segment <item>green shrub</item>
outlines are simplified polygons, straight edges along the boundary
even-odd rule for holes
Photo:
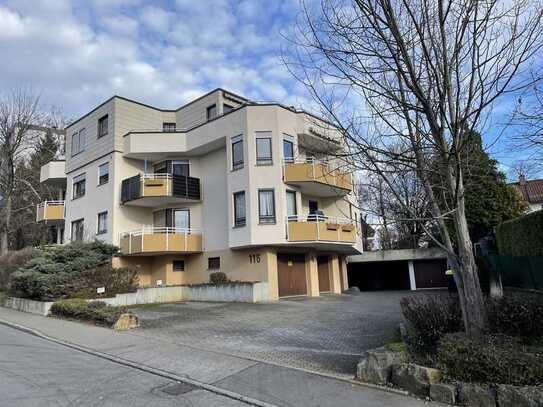
[[[11,275],[19,268],[26,264],[30,260],[35,257],[39,255],[40,251],[38,249],[30,248],[31,247],[11,252],[6,255],[0,257],[0,290],[4,290],[8,288],[9,279]]]
[[[517,256],[543,256],[543,239],[541,239],[541,232],[543,229],[543,210],[539,210],[510,221],[505,222],[497,226],[496,230],[496,234],[498,249],[500,255]]]
[[[52,314],[60,317],[77,319],[81,320],[90,321],[99,325],[109,326],[113,326],[119,318],[121,314],[128,312],[125,307],[117,307],[109,306],[105,303],[101,301],[96,301],[88,302],[82,299],[68,299],[55,302],[50,309]]]
[[[226,274],[223,272],[214,272],[210,274],[210,283],[215,284],[223,284],[228,282],[229,281]]]
[[[111,267],[111,258],[119,250],[114,246],[99,242],[87,243],[81,243],[77,242],[62,246],[47,247],[39,251],[39,255],[30,260],[10,276],[10,293],[14,296],[48,301],[73,297],[91,298],[96,296],[96,287],[106,287],[106,295],[134,291],[137,287],[137,271],[125,268],[115,269]]]
[[[543,324],[540,319],[543,314],[543,295],[539,294],[525,293],[508,293],[501,298],[496,299],[492,298],[487,299],[487,314],[490,328],[492,332],[512,336],[517,336],[529,341],[543,339]]]
[[[437,366],[443,369],[446,375],[453,379],[467,382],[488,383],[498,383],[518,385],[539,385],[543,383],[543,349],[536,349],[530,348],[509,337],[488,335],[478,339],[472,339],[461,333],[444,335],[439,342],[437,350],[436,360]]]
[[[402,313],[408,323],[408,336],[406,339],[406,344],[410,352],[419,355],[430,354],[435,352],[438,341],[444,334],[461,331],[463,327],[461,312],[459,307],[458,300],[454,297],[435,295],[416,295],[402,298],[400,302]]]

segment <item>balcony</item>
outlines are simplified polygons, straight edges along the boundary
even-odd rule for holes
[[[188,229],[161,227],[146,227],[121,234],[120,239],[120,250],[122,255],[145,255],[168,254],[185,254],[202,252],[202,235],[200,230],[192,228]]]
[[[283,164],[283,170],[284,182],[299,187],[303,194],[320,197],[325,197],[344,196],[351,192],[353,187],[351,175],[340,169],[333,169],[329,164],[309,158],[306,160],[285,160]]]
[[[354,244],[356,241],[357,233],[356,226],[352,220],[343,218],[329,217],[318,215],[311,215],[307,216],[290,216],[286,218],[287,226],[287,240],[290,242],[324,242],[331,243]]]
[[[65,160],[54,160],[47,163],[41,167],[40,172],[40,182],[48,184],[54,186],[64,186],[66,183],[65,164]]]
[[[65,201],[45,201],[37,205],[36,216],[36,222],[52,222],[56,223],[63,222],[65,217]]]
[[[160,173],[162,174],[140,174],[126,179],[122,181],[121,202],[126,205],[149,207],[153,207],[168,204],[176,204],[185,202],[198,201],[201,199],[200,182],[199,178]]]

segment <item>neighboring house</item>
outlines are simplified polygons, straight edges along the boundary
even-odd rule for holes
[[[527,205],[529,213],[531,212],[543,209],[543,179],[531,180],[526,180],[525,176],[520,175],[518,182],[510,184],[516,188],[520,195],[522,199]]]
[[[136,267],[142,286],[206,283],[211,272],[224,271],[232,281],[267,281],[271,298],[295,295],[317,296],[322,292],[340,293],[347,285],[345,256],[362,252],[361,229],[350,170],[329,155],[342,151],[342,139],[337,129],[311,114],[275,103],[258,104],[222,89],[217,89],[175,110],[163,110],[115,95],[67,127],[66,161],[52,161],[42,168],[42,182],[63,183],[66,187],[66,200],[42,203],[38,208],[37,221],[50,222],[57,230],[57,242],[98,239],[120,246],[121,256],[114,259],[115,265]]]

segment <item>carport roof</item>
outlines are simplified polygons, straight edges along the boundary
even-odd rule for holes
[[[439,248],[418,248],[416,249],[381,250],[375,251],[368,251],[361,254],[347,257],[347,262],[350,263],[378,262],[389,261],[422,260],[433,259],[444,259],[448,257],[445,251]]]

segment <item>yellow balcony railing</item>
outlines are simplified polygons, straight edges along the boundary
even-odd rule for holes
[[[36,216],[36,221],[39,222],[56,221],[60,221],[64,220],[65,216],[65,201],[45,201],[37,205]]]
[[[357,230],[355,223],[349,219],[323,216],[319,215],[309,215],[307,216],[290,216],[286,218],[287,226],[287,240],[291,242],[298,242],[319,241],[343,243],[349,243],[353,244],[356,242]]]
[[[285,183],[299,184],[310,183],[314,183],[324,187],[323,192],[329,193],[334,190],[338,194],[348,193],[353,190],[353,186],[351,174],[339,168],[334,168],[330,165],[324,162],[319,161],[312,158],[302,160],[284,160],[283,167],[284,179]]]
[[[123,255],[147,254],[188,253],[196,253],[202,251],[202,235],[200,230],[193,228],[150,227],[149,227],[144,228],[122,233],[120,237],[120,250]]]

